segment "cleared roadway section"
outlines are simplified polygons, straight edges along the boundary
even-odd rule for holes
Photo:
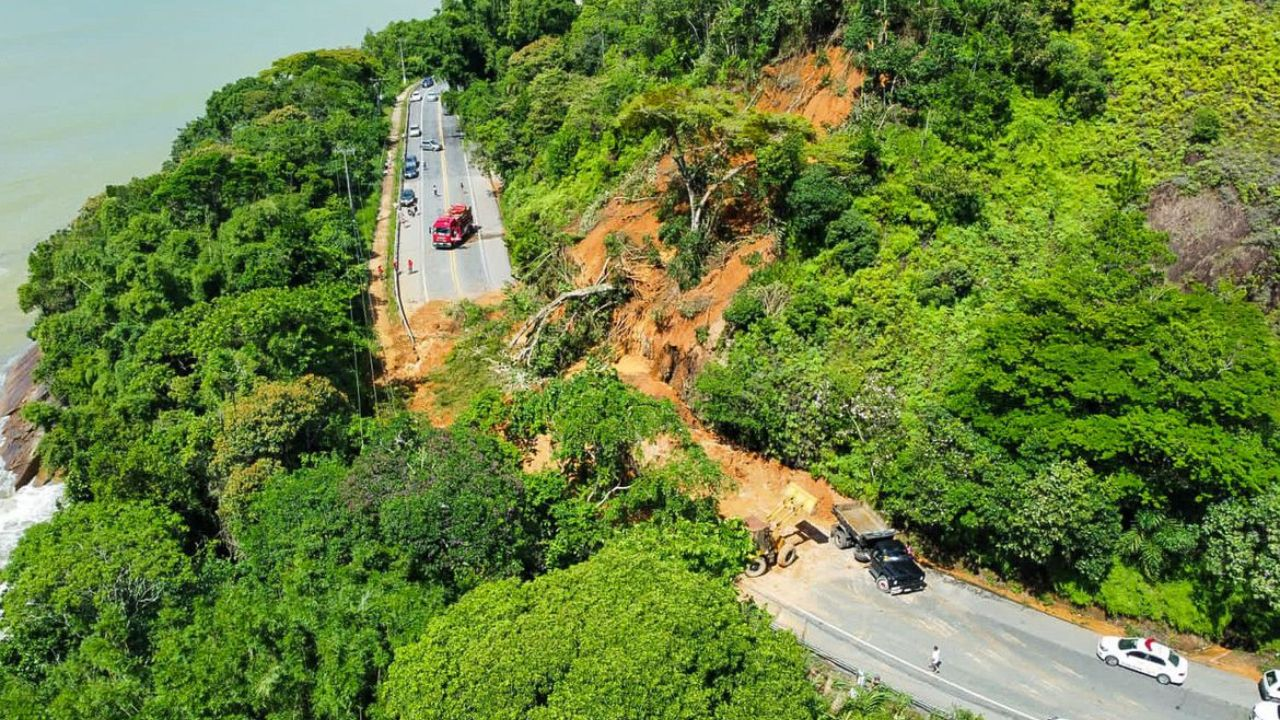
[[[807,644],[864,672],[881,675],[884,682],[938,708],[962,707],[991,719],[1038,720],[1057,716],[1069,720],[1127,720],[1131,718],[1163,718],[1171,720],[1243,720],[1259,698],[1256,685],[1245,678],[1193,662],[1185,686],[1160,686],[1155,679],[1123,669],[1105,666],[1095,655],[1097,634],[927,569],[929,588],[917,593],[892,597],[877,590],[864,565],[854,560],[852,551],[840,551],[831,543],[802,543],[798,562],[788,568],[741,582],[744,589],[772,611],[779,625],[790,629]],[[926,668],[933,645],[940,646],[943,665],[938,675]]]
[[[420,128],[421,136],[409,136],[405,154],[418,156],[420,163],[419,178],[402,180],[402,187],[412,189],[418,197],[417,213],[412,215],[400,208],[400,227],[398,248],[400,296],[409,312],[426,302],[475,298],[500,289],[511,281],[512,275],[499,208],[488,178],[472,163],[464,145],[456,116],[446,114],[442,103],[436,98],[448,88],[441,82],[432,87],[416,89],[422,99],[409,102],[408,127]],[[478,230],[462,245],[453,249],[435,249],[430,242],[430,225],[452,204],[470,204]],[[423,149],[422,142],[430,139],[440,143],[443,149],[439,151]]]

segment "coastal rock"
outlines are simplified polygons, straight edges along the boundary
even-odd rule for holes
[[[45,400],[48,396],[48,389],[34,380],[34,370],[41,356],[39,346],[33,345],[12,362],[6,373],[3,387],[0,391],[0,418],[4,418],[3,429],[0,433],[0,462],[16,476],[15,487],[21,488],[39,477],[40,463],[36,451],[42,432],[20,416],[19,411],[26,402]]]

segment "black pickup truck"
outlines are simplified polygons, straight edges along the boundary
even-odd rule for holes
[[[853,548],[856,560],[869,563],[869,571],[881,591],[892,594],[922,590],[927,586],[924,572],[911,556],[904,544],[895,539],[896,531],[868,506],[859,502],[837,504],[833,509],[837,522],[831,533],[832,541],[841,549]]]

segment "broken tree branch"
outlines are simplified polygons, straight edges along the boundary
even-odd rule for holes
[[[508,343],[508,350],[515,354],[517,360],[524,363],[531,355],[544,326],[557,308],[572,300],[609,292],[616,288],[610,283],[597,283],[590,286],[563,292],[528,319]]]

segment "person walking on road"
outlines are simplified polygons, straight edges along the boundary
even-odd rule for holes
[[[412,275],[414,271],[413,267],[413,262],[412,258],[407,260],[408,266],[408,273]]]
[[[439,196],[439,191],[437,185],[433,184],[432,188],[433,194],[433,196]]]
[[[393,261],[393,268],[397,275],[399,274],[399,264],[398,260],[394,260],[396,261]]]
[[[929,663],[930,670],[935,673],[939,673],[942,662],[939,647],[935,645],[933,649]]]

